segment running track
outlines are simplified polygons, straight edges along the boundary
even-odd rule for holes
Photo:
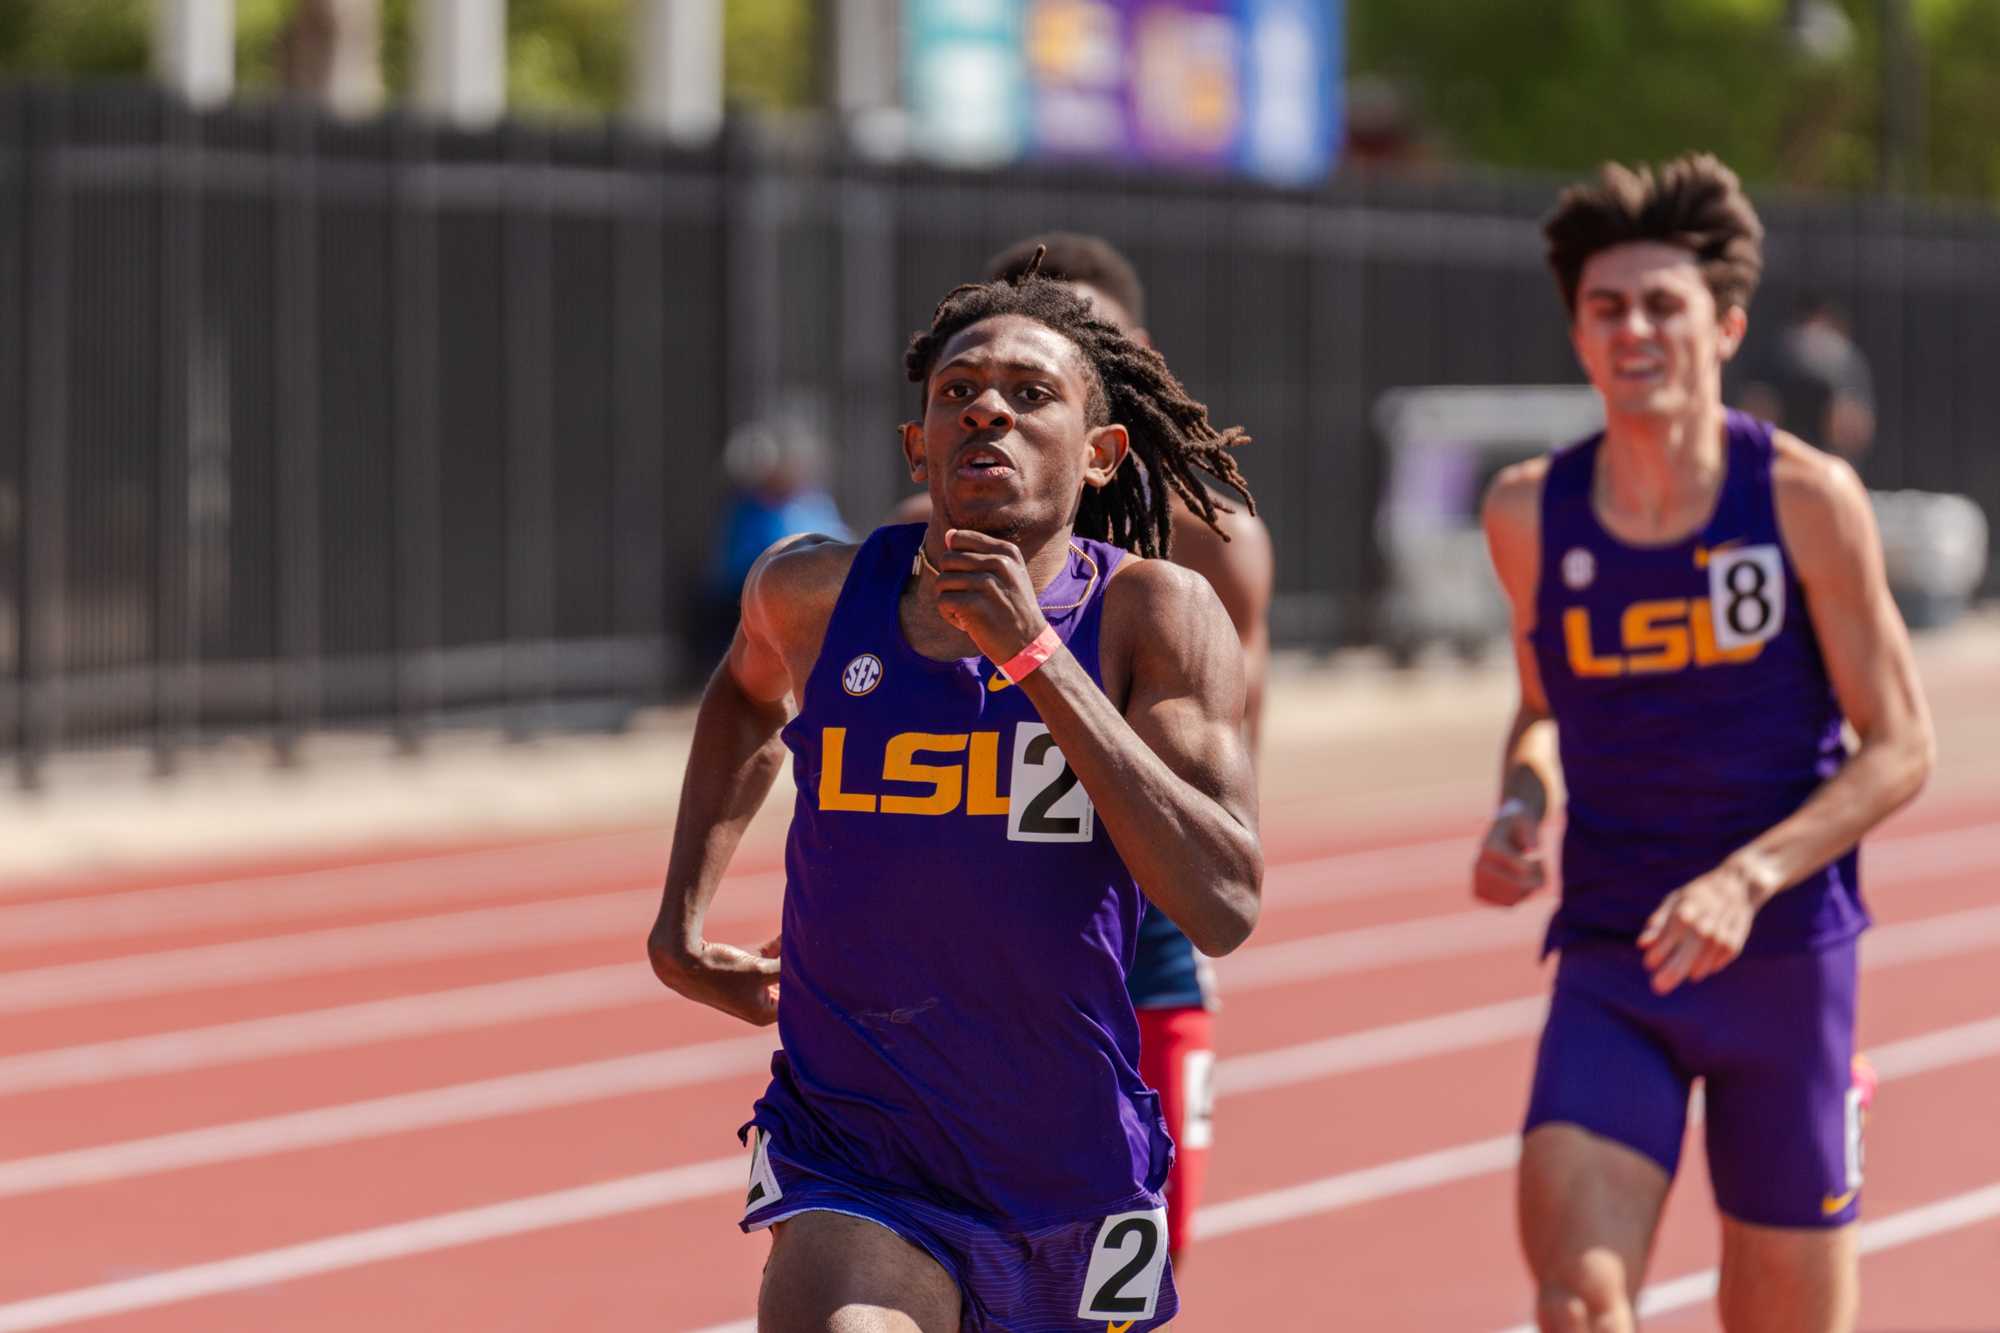
[[[665,839],[651,831],[212,874],[0,886],[0,1330],[746,1330],[766,1241],[736,1233],[745,1163],[732,1134],[761,1085],[771,1039],[666,994],[641,960]],[[1475,910],[1464,888],[1477,808],[1358,829],[1326,815],[1305,774],[1267,800],[1268,907],[1252,944],[1220,965],[1226,997],[1212,1194],[1183,1283],[1183,1330],[1502,1330],[1528,1313],[1512,1233],[1510,1163],[1545,980],[1534,955],[1544,904],[1507,914]],[[1868,1145],[1864,1327],[1881,1331],[2000,1328],[2000,797],[1922,803],[1873,840],[1863,862],[1879,924],[1865,948],[1863,1035],[1884,1078]],[[1714,1237],[1697,1134],[1654,1261],[1650,1329],[1708,1328]],[[767,847],[746,857],[717,904],[715,934],[754,943],[774,926],[779,889]]]

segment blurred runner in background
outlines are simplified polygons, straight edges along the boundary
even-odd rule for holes
[[[1596,182],[1567,189],[1543,229],[1579,360],[1605,405],[1604,432],[1501,473],[1488,493],[1484,522],[1494,565],[1511,603],[1522,698],[1504,750],[1501,799],[1473,873],[1478,898],[1511,907],[1546,882],[1538,834],[1559,782],[1567,786],[1561,899],[1547,941],[1561,956],[1533,1083],[1519,1174],[1519,1219],[1544,1333],[1625,1333],[1635,1327],[1635,1302],[1684,1137],[1692,1079],[1704,1079],[1706,1152],[1723,1231],[1718,1303],[1729,1333],[1845,1333],[1855,1320],[1862,1117],[1869,1084],[1854,1066],[1857,937],[1865,926],[1854,844],[1925,783],[1934,744],[1906,633],[1890,596],[1868,498],[1849,464],[1722,404],[1721,369],[1739,347],[1762,264],[1762,225],[1731,170],[1705,154],[1638,171],[1607,164]],[[1842,721],[1861,738],[1849,756]]]
[[[1747,411],[1857,464],[1872,444],[1876,427],[1873,379],[1865,356],[1852,339],[1846,317],[1826,298],[1813,294],[1802,301],[1793,322],[1783,330],[1768,377],[1746,384],[1741,398]]]

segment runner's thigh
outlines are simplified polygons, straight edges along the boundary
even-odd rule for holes
[[[801,1213],[773,1227],[773,1242],[759,1297],[758,1326],[760,1333],[959,1333],[961,1302],[959,1289],[946,1270],[925,1252],[880,1224],[839,1213],[817,1211]]]

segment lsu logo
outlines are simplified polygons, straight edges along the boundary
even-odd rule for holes
[[[1589,609],[1581,606],[1565,609],[1561,623],[1568,663],[1575,677],[1593,678],[1667,673],[1754,661],[1783,626],[1785,586],[1781,553],[1775,545],[1698,551],[1696,559],[1710,574],[1710,595],[1705,598],[1651,599],[1628,604],[1619,620],[1619,653],[1600,654]]]
[[[1044,724],[1024,721],[1015,725],[1008,795],[999,789],[1001,731],[958,733],[901,732],[888,737],[879,763],[879,782],[866,781],[864,774],[871,767],[848,753],[848,728],[828,726],[821,731],[821,766],[817,792],[820,810],[871,814],[1005,816],[1008,840],[1028,842],[1089,842],[1094,835],[1094,806]],[[905,790],[878,790],[882,784],[895,784]]]

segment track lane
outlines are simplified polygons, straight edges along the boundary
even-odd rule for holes
[[[1266,992],[1245,990],[1238,1001],[1233,1002],[1224,1017],[1224,1039],[1231,1051],[1245,1051],[1248,1047],[1237,1047],[1228,1034],[1234,1028],[1245,1033],[1255,1032],[1259,1037],[1265,1036],[1266,1026],[1250,1008],[1254,1002],[1260,1011],[1266,995],[1278,1001],[1270,1010],[1275,1014],[1284,1014],[1306,1009],[1316,1009],[1323,1013],[1348,1012],[1379,999],[1388,992],[1406,993],[1412,996],[1419,1016],[1424,1012],[1437,1012],[1435,1007],[1427,1011],[1422,1009],[1421,1002],[1426,996],[1439,1000],[1450,999],[1449,988],[1455,984],[1450,978],[1455,974],[1460,975],[1476,972],[1483,977],[1485,969],[1468,969],[1449,960],[1436,963],[1403,966],[1361,977],[1347,978],[1338,977],[1315,979],[1309,978]],[[1348,1081],[1330,1079],[1324,1087],[1310,1088],[1293,1095],[1275,1090],[1265,1095],[1275,1097],[1294,1095],[1309,1106],[1310,1112],[1323,1118],[1351,1116],[1358,1099],[1352,1096]],[[709,1246],[697,1243],[694,1248],[699,1254],[704,1265],[729,1265],[731,1255],[755,1248],[756,1242],[739,1242],[726,1226],[729,1209],[724,1208],[719,1229],[716,1218],[710,1217],[705,1221],[697,1220],[704,1231],[719,1231],[727,1243],[711,1252]],[[1938,986],[1910,987],[1896,987],[1895,992],[1900,999],[1920,991],[1943,992],[1953,996],[1964,996],[1964,982],[1942,982]],[[682,1226],[672,1219],[686,1213],[694,1213],[702,1210],[676,1207],[665,1214],[652,1215],[656,1228],[664,1222],[663,1234],[678,1234]],[[1946,887],[1937,891],[1953,903],[1978,901],[1983,895],[1960,884],[1956,888]],[[1504,1207],[1487,1222],[1504,1244],[1503,1252],[1511,1248],[1511,1238],[1504,1223],[1507,1213]],[[1456,1085],[1452,1074],[1458,1065],[1457,1057],[1439,1061],[1447,1074],[1441,1081],[1445,1087],[1453,1089],[1448,1095],[1456,1096]],[[717,1312],[715,1322],[740,1313],[743,1307],[743,1299],[739,1294]],[[1530,960],[1523,965],[1520,975],[1525,978],[1526,993],[1536,989],[1538,978]],[[1864,1002],[1864,1016],[1878,1002],[1885,987],[1873,984]],[[1456,909],[1463,907],[1464,898],[1455,892],[1448,895],[1440,893],[1439,900]],[[1887,894],[1877,894],[1876,904],[1886,920],[1892,915]],[[1194,1313],[1191,1301],[1190,1318],[1182,1321],[1180,1326],[1195,1329],[1203,1327],[1229,1327],[1234,1325],[1208,1325],[1192,1322]],[[1289,913],[1279,911],[1272,914],[1266,923],[1283,930],[1282,918]],[[1413,972],[1435,973],[1421,982],[1413,984],[1406,983],[1406,978]],[[1879,875],[1875,862],[1870,860],[1867,872],[1871,883],[1877,882]],[[419,1262],[398,1260],[373,1268],[383,1270]],[[1200,1279],[1202,1265],[1209,1261],[1204,1257],[1199,1257],[1190,1279]],[[487,1251],[495,1246],[515,1243],[495,1241],[474,1247],[475,1251]],[[1489,998],[1501,998],[1512,991],[1510,987],[1496,987],[1497,995],[1489,994]],[[520,1042],[524,1054],[532,1053],[529,1048],[539,1044],[532,1039]],[[608,1222],[602,1223],[580,1224],[594,1230],[612,1225]],[[1223,1142],[1227,1143],[1237,1131],[1225,1129]],[[1360,1137],[1366,1137],[1366,1126],[1356,1126],[1355,1133]],[[1335,1090],[1351,1095],[1329,1099],[1328,1094]],[[738,1285],[736,1292],[750,1292],[754,1287]],[[1218,1160],[1217,1180],[1224,1179],[1223,1170]],[[217,998],[217,993],[207,992],[203,997],[211,1001]],[[1309,924],[1307,911],[1298,918],[1299,922]],[[330,1277],[326,1279],[308,1279],[312,1283],[336,1281]],[[1913,1012],[1922,1001],[1911,1000],[1909,1004]],[[1944,964],[1926,964],[1926,977],[1931,969]],[[1927,901],[1933,896],[1928,885],[1924,896]],[[1512,1253],[1504,1253],[1503,1258],[1511,1265]],[[1273,943],[1283,943],[1283,935],[1273,937]],[[1990,892],[1983,894],[1984,901],[1990,903],[1992,898]],[[642,1214],[631,1220],[644,1221],[648,1215]],[[1972,969],[1967,969],[1967,975],[1979,980]],[[1525,1077],[1525,1063],[1520,1068],[1521,1077]],[[155,1317],[165,1318],[167,1314],[162,1310]],[[378,1319],[383,1307],[374,1308]],[[1373,909],[1363,909],[1364,918]],[[492,1326],[501,1327],[510,1326],[503,1322]],[[519,1241],[526,1243],[531,1238],[523,1237]],[[1976,1082],[1971,1085],[1975,1090],[1981,1085]],[[1198,1255],[1206,1255],[1205,1245]],[[1271,1327],[1286,1327],[1282,1322]],[[1396,896],[1385,892],[1381,897]],[[677,1321],[669,1327],[681,1326]],[[751,1269],[754,1284],[754,1263]],[[700,1326],[690,1322],[689,1327]],[[1377,1205],[1369,1205],[1370,1211]],[[127,1322],[123,1319],[114,1322]]]

